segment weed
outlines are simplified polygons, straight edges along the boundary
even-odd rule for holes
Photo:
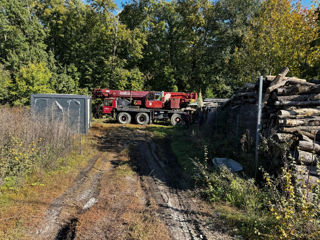
[[[34,119],[28,109],[24,108],[11,108],[2,107],[0,110],[0,186],[11,189],[14,185],[19,183],[32,174],[45,171],[49,171],[65,164],[60,157],[64,156],[72,150],[74,145],[74,139],[64,123],[52,122],[45,121],[44,119]]]
[[[195,128],[190,129],[154,127],[150,129],[157,137],[169,139],[172,150],[182,168],[192,175],[199,192],[204,198],[213,203],[218,213],[226,222],[230,231],[240,235],[246,239],[320,239],[320,183],[312,186],[307,184],[305,179],[297,178],[291,165],[287,164],[281,166],[280,162],[294,162],[290,155],[291,141],[281,145],[270,138],[263,138],[262,143],[259,150],[262,164],[269,172],[274,172],[277,177],[273,177],[264,171],[259,173],[259,184],[253,179],[247,176],[254,176],[254,170],[253,140],[247,131],[240,139],[231,136],[225,137],[223,129],[210,136],[210,131],[199,131]],[[233,173],[226,168],[215,168],[210,161],[210,156],[234,158],[244,166],[244,172],[240,175]]]

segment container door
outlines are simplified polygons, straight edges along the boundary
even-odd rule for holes
[[[68,109],[68,125],[72,132],[79,133],[81,132],[81,105],[80,101],[73,99],[68,101],[69,104]]]

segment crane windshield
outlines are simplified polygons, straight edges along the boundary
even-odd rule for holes
[[[105,99],[104,104],[104,106],[107,106],[112,107],[113,105],[113,99]]]
[[[151,92],[147,97],[148,100],[157,100],[161,101],[162,97],[162,93],[161,92],[157,92],[155,93]]]

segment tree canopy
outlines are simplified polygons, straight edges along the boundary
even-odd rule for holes
[[[320,29],[319,12],[316,8],[306,9],[302,7],[299,1],[285,0],[171,0],[129,0],[120,12],[112,0],[0,0],[0,81],[2,88],[0,92],[0,102],[18,105],[28,104],[30,94],[51,92],[62,93],[89,93],[94,88],[104,88],[138,90],[181,91],[201,91],[205,96],[228,97],[245,83],[255,80],[259,74],[276,74],[282,66],[288,66],[294,76],[310,78],[319,77],[320,55]]]

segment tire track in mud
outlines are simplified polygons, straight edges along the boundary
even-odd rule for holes
[[[228,236],[208,226],[207,221],[212,220],[213,215],[201,210],[198,205],[197,199],[193,198],[192,192],[185,185],[178,165],[174,157],[170,156],[164,161],[157,156],[157,145],[153,142],[152,134],[143,127],[139,129],[120,126],[112,127],[103,126],[94,130],[96,134],[94,137],[98,139],[97,147],[99,154],[92,158],[85,169],[79,173],[73,185],[54,201],[47,210],[43,222],[31,239],[130,239],[130,227],[124,215],[139,216],[145,212],[149,214],[143,217],[154,216],[166,232],[162,238],[158,235],[155,239],[206,239],[232,239]],[[116,177],[117,171],[125,161],[121,161],[122,151],[128,151],[127,162],[136,173],[132,176]],[[131,203],[135,201],[138,208],[132,208]],[[118,181],[123,181],[122,186],[114,183]],[[170,155],[170,149],[164,149],[166,153]]]
[[[142,180],[143,187],[148,194],[151,195],[159,207],[159,218],[165,222],[169,229],[172,239],[196,239],[194,240],[203,239],[232,239],[227,235],[213,230],[206,226],[205,220],[213,219],[213,216],[203,213],[198,209],[197,204],[192,195],[185,187],[185,186],[179,167],[174,158],[168,159],[165,163],[158,158],[156,151],[156,146],[151,137],[147,135],[144,131],[139,130],[135,133],[139,135],[143,134],[145,137],[135,136],[135,139],[144,139],[135,144],[138,152],[138,165]]]
[[[100,154],[93,157],[89,162],[86,168],[79,173],[75,180],[74,184],[70,187],[50,205],[44,218],[45,219],[41,225],[36,231],[35,235],[36,239],[54,239],[58,240],[63,239],[74,239],[75,235],[75,231],[79,216],[89,209],[98,201],[97,197],[100,191],[100,181],[104,172],[109,171],[106,167],[107,160],[103,158],[101,154]]]

